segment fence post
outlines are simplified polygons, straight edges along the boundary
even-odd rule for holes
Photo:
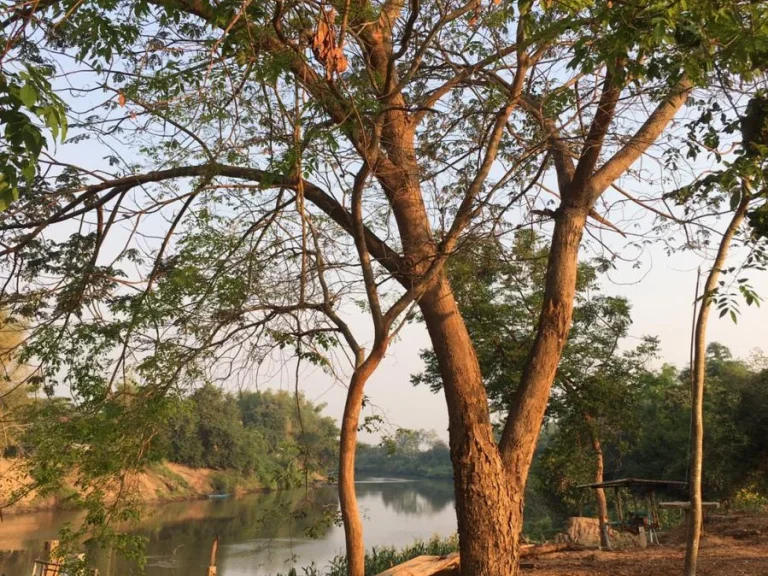
[[[218,546],[218,536],[217,534],[213,542],[207,576],[217,576],[217,569],[216,565]]]

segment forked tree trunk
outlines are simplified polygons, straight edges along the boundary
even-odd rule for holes
[[[440,368],[449,414],[450,449],[453,466],[462,574],[474,576],[511,576],[518,573],[519,539],[522,527],[522,492],[516,486],[509,483],[493,435],[486,394],[474,348],[447,280],[442,275],[432,288],[422,297],[420,304]]]
[[[732,241],[746,214],[751,197],[745,185],[741,200],[728,227],[723,236],[715,260],[706,280],[702,300],[695,327],[692,391],[691,446],[691,454],[689,486],[690,494],[690,509],[684,569],[684,576],[695,576],[696,571],[703,516],[702,505],[703,437],[703,407],[706,361],[706,331],[713,296]]]
[[[519,542],[523,520],[523,498],[528,473],[555,372],[569,331],[572,315],[579,247],[587,210],[571,207],[560,212],[557,218],[548,268],[547,285],[538,336],[516,405],[511,411],[500,451],[494,440],[484,384],[473,346],[449,284],[442,275],[421,299],[420,305],[439,366],[449,413],[449,429],[459,532],[462,573],[469,576],[507,576],[519,574]]]
[[[341,512],[345,536],[349,576],[364,576],[364,558],[365,550],[362,523],[357,502],[355,488],[355,474],[354,470],[360,412],[362,407],[365,384],[380,362],[386,349],[386,345],[378,345],[371,353],[367,359],[363,359],[363,350],[358,351],[355,368],[350,382],[345,405],[340,436],[339,459],[339,484],[338,488]]]

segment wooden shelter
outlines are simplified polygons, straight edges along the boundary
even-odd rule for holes
[[[645,539],[646,531],[652,544],[655,539],[658,544],[657,532],[660,528],[659,513],[658,492],[672,490],[680,491],[687,486],[687,482],[681,481],[632,478],[619,479],[581,485],[576,487],[583,489],[596,489],[613,490],[616,513],[619,522],[610,523],[621,531],[628,531],[640,535],[641,541]],[[620,490],[624,487],[631,492],[635,507],[634,515],[628,516],[625,512]],[[638,493],[647,503],[646,511],[642,514],[638,514],[639,508],[636,497]]]

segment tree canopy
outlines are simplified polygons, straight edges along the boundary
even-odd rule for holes
[[[57,154],[43,156],[41,135],[24,126],[7,133],[7,143],[22,133],[22,145],[11,149],[25,178],[16,178],[19,199],[0,215],[3,306],[31,323],[24,360],[34,361],[42,388],[70,387],[79,412],[98,423],[107,408],[139,430],[128,451],[139,454],[169,393],[252,369],[280,348],[331,370],[338,341],[353,351],[349,395],[341,427],[340,486],[351,574],[363,574],[362,527],[354,500],[354,449],[365,384],[405,319],[418,308],[429,331],[448,406],[463,569],[478,575],[515,573],[519,546],[520,504],[551,388],[571,323],[584,231],[600,246],[608,233],[627,233],[613,221],[628,204],[694,227],[693,236],[673,235],[674,246],[698,243],[711,232],[698,219],[718,211],[707,195],[676,193],[682,215],[673,215],[660,193],[641,198],[626,182],[686,185],[697,161],[720,165],[718,128],[735,124],[762,81],[768,50],[768,7],[748,0],[515,2],[366,0],[249,2],[193,0],[45,0],[31,6],[10,4],[4,22],[3,75],[8,87],[32,64],[56,70],[50,85],[68,107],[68,142]],[[540,227],[551,246],[535,332],[499,443],[493,434],[480,366],[443,265],[464,243],[489,235],[502,238],[521,227]],[[37,105],[26,80],[13,109],[28,120],[42,114],[51,129],[66,123]],[[370,316],[371,331],[354,335],[347,318],[356,303]],[[129,410],[117,392],[129,376],[137,385]],[[756,188],[752,223],[760,223],[766,191]]]

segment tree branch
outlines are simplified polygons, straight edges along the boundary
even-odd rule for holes
[[[588,194],[590,205],[646,151],[661,134],[685,103],[693,88],[692,84],[687,78],[683,78],[674,87],[667,96],[657,107],[640,128],[621,149],[614,154],[593,176],[588,185]]]

